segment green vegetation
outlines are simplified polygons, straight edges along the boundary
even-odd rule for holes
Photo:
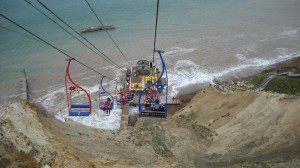
[[[284,66],[286,67],[282,67],[280,72],[289,72],[300,73],[300,66]]]
[[[300,78],[294,78],[286,76],[275,76],[269,83],[264,90],[279,93],[295,95],[300,95]],[[249,80],[249,83],[253,85],[254,86],[250,88],[255,88],[259,87],[266,78],[270,75],[277,71],[277,69],[275,68],[271,68],[263,71],[258,75]],[[300,65],[295,65],[297,66],[287,66],[281,67],[279,73],[290,72],[292,72],[296,74],[300,74]]]
[[[265,74],[275,72],[277,70],[275,68],[272,68],[264,70],[260,73],[262,74]]]
[[[284,76],[278,76],[274,78],[270,81],[270,82],[265,89],[266,91],[270,91],[280,93],[296,95],[300,95],[300,78],[292,78]]]
[[[254,87],[255,88],[259,86],[268,76],[267,74],[263,73],[259,74],[261,75],[256,76],[249,81]]]

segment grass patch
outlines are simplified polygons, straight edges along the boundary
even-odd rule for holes
[[[261,74],[257,76],[256,76],[249,81],[254,87],[255,88],[259,86],[260,86],[260,84],[269,76],[266,74]]]
[[[280,93],[296,95],[300,95],[300,78],[293,78],[282,76],[278,76],[274,78],[270,81],[270,82],[265,89],[267,91],[275,92]]]
[[[300,73],[300,66],[284,66],[286,67],[282,67],[281,72],[289,72]]]
[[[275,72],[277,70],[275,68],[272,68],[264,70],[260,73],[262,74],[265,74]]]
[[[280,93],[295,95],[300,95],[300,78],[293,78],[285,76],[278,76],[274,78],[273,78],[264,90],[273,92]],[[259,87],[264,80],[272,73],[277,71],[277,69],[276,68],[272,68],[263,71],[258,75],[247,81],[254,86],[252,87],[255,88]],[[279,73],[290,72],[292,72],[296,74],[300,74],[300,66],[298,65],[294,66],[287,66],[281,67],[281,68]]]

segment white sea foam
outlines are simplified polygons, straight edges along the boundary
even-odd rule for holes
[[[117,108],[117,106],[111,111],[111,115],[109,116],[105,116],[103,111],[96,107],[98,103],[93,101],[92,104],[94,104],[92,114],[88,117],[72,117],[68,116],[67,103],[66,105],[65,97],[60,97],[57,95],[62,94],[65,96],[65,90],[66,89],[62,88],[61,89],[53,90],[49,90],[47,94],[44,96],[36,100],[36,101],[41,103],[42,105],[46,107],[49,112],[50,113],[54,114],[56,118],[62,121],[65,121],[65,118],[69,118],[75,121],[84,125],[98,128],[107,129],[119,129],[120,125],[121,115],[121,109]],[[89,90],[93,93],[98,92],[98,86],[95,86],[91,87],[84,87]],[[81,95],[76,95],[79,96]]]
[[[241,54],[236,54],[236,56],[239,60],[243,61],[247,61],[245,60],[247,59],[245,55]]]
[[[5,99],[14,99],[19,97],[19,94],[13,94],[11,95],[2,97]]]
[[[290,54],[286,54],[286,50],[282,49],[277,49],[283,53],[283,54],[276,57],[277,58],[271,59],[255,58],[247,59],[245,55],[239,54],[235,55],[238,59],[243,61],[243,64],[233,65],[223,69],[222,71],[216,71],[212,72],[208,70],[201,67],[192,61],[190,60],[179,60],[177,61],[173,70],[169,70],[169,85],[171,89],[171,94],[178,94],[179,90],[186,87],[190,85],[203,84],[205,83],[210,84],[214,84],[214,79],[217,79],[233,73],[238,72],[245,70],[249,68],[257,69],[265,67],[274,64],[278,62],[285,61],[294,57],[299,56],[299,54],[292,53]]]
[[[176,95],[178,92],[180,88],[193,84],[202,83],[212,83],[213,78],[208,72],[192,61],[190,60],[180,60],[178,61],[177,61],[173,70],[169,71],[169,85],[171,89],[170,96]]]
[[[83,86],[83,89],[84,87],[87,91],[88,89],[90,93],[94,93],[99,91],[99,85],[95,85],[91,87]]]
[[[169,56],[174,56],[174,55],[179,53],[181,54],[185,54],[190,53],[196,50],[197,49],[191,48],[176,47],[172,47],[172,48],[167,49],[164,54],[164,56],[168,57]]]
[[[280,34],[282,35],[291,36],[295,35],[299,33],[300,29],[292,29],[284,31]]]
[[[76,122],[80,123],[84,125],[98,128],[105,129],[118,129],[120,128],[121,118],[121,113],[122,113],[121,109],[115,108],[111,111],[111,112],[110,116],[106,116],[103,110],[93,110],[93,113],[89,116],[68,116],[67,112],[63,114],[56,115],[55,117],[60,120],[65,122],[65,118],[67,118],[71,119]]]
[[[129,110],[128,114],[129,112],[129,116],[138,114],[139,112],[138,111],[138,107],[130,107]]]
[[[56,90],[52,89],[49,89],[47,93],[46,95],[45,93],[45,95],[41,97],[36,99],[35,101],[36,101],[40,103],[46,107],[53,108],[53,107],[57,107],[55,103],[54,103],[56,100],[56,95],[60,93],[66,94],[65,93],[65,88],[61,88]]]

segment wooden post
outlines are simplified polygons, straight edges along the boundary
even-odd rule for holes
[[[24,73],[24,78],[21,78],[20,81],[20,89],[19,87],[20,93],[20,97],[19,95],[20,100],[28,100],[29,97],[28,92],[28,84],[26,74],[25,68],[22,72]]]

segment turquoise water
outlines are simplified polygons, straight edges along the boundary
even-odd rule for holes
[[[251,70],[263,68],[271,64],[297,56],[300,52],[300,19],[300,0],[245,0],[161,0],[160,5],[156,48],[166,50],[165,57],[170,74],[170,80],[174,93],[190,84],[201,85],[211,83],[213,78],[222,78],[226,75],[235,78],[246,76],[236,72],[245,71],[250,74]],[[54,87],[63,87],[64,72],[66,64],[66,56],[43,43],[6,30],[0,27],[0,77],[1,95],[5,99],[18,94],[18,79],[23,75],[20,70],[25,69],[31,81],[31,86],[34,93]],[[132,64],[139,59],[151,59],[153,47],[156,1],[152,0],[88,0],[105,25],[115,24],[116,29],[108,31]],[[113,78],[117,78],[117,71],[103,60],[85,47],[22,0],[0,0],[0,12],[10,18],[55,46],[73,52],[72,56],[107,75]],[[43,0],[42,2],[78,31],[82,28],[99,24],[97,20],[88,7],[84,0]],[[126,62],[105,32],[100,31],[82,35],[92,42],[100,50],[120,65],[125,68]],[[78,73],[77,78],[88,77],[98,82],[97,75],[84,68],[73,65]],[[26,35],[30,35],[1,17],[0,25]],[[56,21],[60,23],[57,19],[43,8],[36,1],[31,0],[32,3]],[[82,85],[96,85],[97,83],[82,80]]]

